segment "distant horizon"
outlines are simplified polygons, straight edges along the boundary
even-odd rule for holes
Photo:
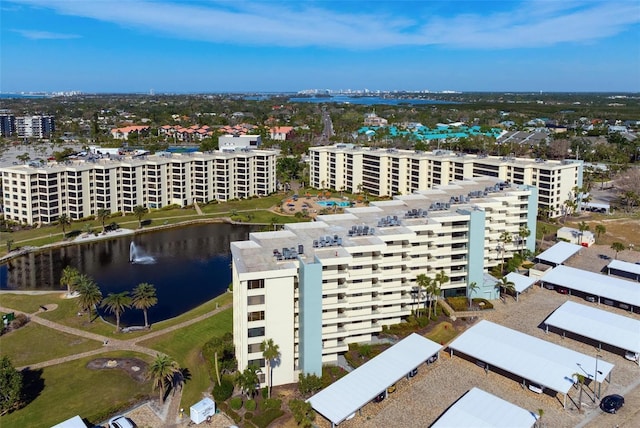
[[[3,0],[0,6],[0,73],[3,92],[32,92],[135,93],[195,94],[204,93],[289,93],[311,88],[420,88],[437,92],[452,89],[461,92],[640,93],[640,52],[637,45],[640,32],[640,3],[636,0],[591,0],[587,2],[544,0],[479,1],[412,0],[346,1],[331,0],[296,2],[286,1],[244,0],[240,2],[189,0],[111,0],[89,1],[49,0]]]

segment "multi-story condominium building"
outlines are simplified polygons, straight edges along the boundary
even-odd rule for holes
[[[321,373],[322,364],[336,361],[339,354],[346,352],[350,343],[370,341],[384,326],[398,323],[427,298],[418,290],[416,278],[421,273],[433,278],[442,270],[450,279],[442,285],[442,295],[466,295],[467,284],[474,283],[478,286],[472,297],[497,298],[495,282],[487,280],[486,271],[522,248],[534,250],[537,206],[537,188],[524,185],[508,185],[494,178],[482,177],[447,184],[385,201],[372,202],[366,207],[345,208],[344,213],[318,216],[314,222],[289,224],[279,231],[251,233],[248,241],[231,243],[232,256],[234,340],[240,370],[250,365],[266,367],[259,344],[266,339],[273,339],[281,352],[280,363],[273,371],[274,385],[296,382],[299,373]],[[525,225],[531,233],[527,239],[519,240],[519,231]],[[515,237],[511,243],[500,237],[504,231]]]
[[[495,177],[511,183],[532,185],[539,189],[539,207],[551,217],[557,217],[563,215],[564,201],[576,199],[574,188],[582,186],[583,178],[582,161],[570,160],[558,161],[509,157],[498,157],[482,155],[467,155],[446,151],[423,152],[407,150],[383,149],[355,146],[351,144],[337,144],[330,146],[314,147],[310,149],[310,186],[318,188],[330,188],[355,192],[366,192],[373,195],[380,196],[405,194],[458,180],[480,176]]]
[[[0,136],[5,137],[9,137],[13,135],[16,131],[15,116],[11,114],[0,113]]]
[[[19,138],[48,138],[55,130],[55,118],[52,116],[35,115],[33,116],[26,116],[16,117],[16,132]]]
[[[156,155],[87,161],[40,166],[36,164],[12,166],[0,168],[4,201],[4,214],[7,219],[32,224],[55,222],[61,214],[65,213],[72,219],[79,219],[94,215],[102,208],[112,212],[132,212],[134,207],[139,205],[154,209],[173,204],[187,206],[195,202],[206,203],[213,200],[226,201],[230,199],[272,194],[276,188],[276,152],[263,150],[248,151],[181,154],[160,153]]]

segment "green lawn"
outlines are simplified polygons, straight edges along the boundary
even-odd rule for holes
[[[65,292],[61,291],[44,294],[38,294],[34,295],[19,293],[12,293],[6,292],[0,293],[0,306],[6,307],[28,313],[33,313],[38,311],[41,305],[53,303],[57,304],[61,302],[60,296]]]
[[[11,332],[0,337],[0,347],[2,354],[10,357],[14,366],[19,367],[60,357],[81,353],[101,347],[103,343],[57,331],[41,325],[31,322],[19,329]]]
[[[454,338],[459,334],[454,328],[452,324],[448,322],[440,322],[432,331],[428,333],[425,337],[437,343],[443,344],[447,344]]]
[[[32,399],[24,408],[7,415],[0,417],[0,426],[8,428],[12,427],[47,428],[76,415],[86,418],[92,423],[99,423],[121,410],[130,406],[134,397],[147,397],[151,392],[151,383],[138,384],[121,370],[88,370],[85,365],[93,358],[87,358],[30,372],[26,378],[31,387],[30,395]],[[148,361],[146,356],[123,352],[104,354],[111,358],[133,356]]]
[[[201,352],[203,345],[213,337],[222,335],[227,332],[232,332],[232,309],[227,309],[214,316],[185,328],[139,343],[143,346],[153,348],[169,355],[177,361],[182,368],[188,368],[192,378],[184,385],[181,407],[188,408],[200,400],[202,396],[211,386],[211,381],[206,364],[202,359]]]

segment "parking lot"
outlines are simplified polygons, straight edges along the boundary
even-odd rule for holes
[[[477,387],[537,414],[539,409],[544,410],[543,419],[546,427],[603,426],[636,426],[640,407],[640,366],[625,359],[623,350],[600,350],[596,347],[568,337],[564,339],[558,334],[544,332],[540,324],[558,307],[566,301],[570,300],[629,317],[640,319],[640,314],[634,314],[615,308],[588,302],[581,298],[534,286],[520,297],[520,302],[508,298],[504,303],[498,302],[494,311],[486,314],[485,319],[591,356],[601,355],[603,360],[615,364],[610,383],[603,382],[601,396],[616,393],[626,396],[626,405],[616,415],[604,414],[593,401],[593,393],[589,387],[584,388],[582,411],[577,408],[579,392],[577,388],[570,391],[566,411],[562,407],[562,395],[538,394],[523,388],[518,381],[494,372],[485,373],[484,369],[457,356],[451,358],[446,351],[441,352],[440,361],[428,367],[422,364],[417,377],[399,382],[397,390],[381,402],[368,404],[355,418],[342,424],[345,428],[391,426],[404,427],[429,425],[461,396],[473,387]],[[612,252],[609,248],[592,247],[573,257],[569,264],[576,267],[589,266],[591,271],[602,269],[609,261],[600,258],[598,254]],[[618,258],[630,261],[637,256],[637,252],[619,253]]]

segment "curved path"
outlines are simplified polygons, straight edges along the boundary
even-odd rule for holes
[[[154,357],[164,353],[138,344],[138,343],[194,324],[217,314],[231,307],[231,303],[219,307],[212,311],[163,329],[153,331],[136,338],[121,340],[89,332],[45,319],[39,316],[40,311],[32,313],[27,313],[10,308],[0,306],[0,311],[6,313],[13,312],[17,314],[23,314],[29,317],[30,321],[62,332],[101,342],[105,345],[98,349],[77,354],[70,355],[49,360],[23,367],[17,367],[18,371],[26,368],[37,369],[100,354],[105,352],[116,351],[133,351]],[[181,399],[182,389],[178,389],[166,400],[163,413],[165,422],[171,427],[178,418]],[[173,422],[169,415],[173,415]]]

